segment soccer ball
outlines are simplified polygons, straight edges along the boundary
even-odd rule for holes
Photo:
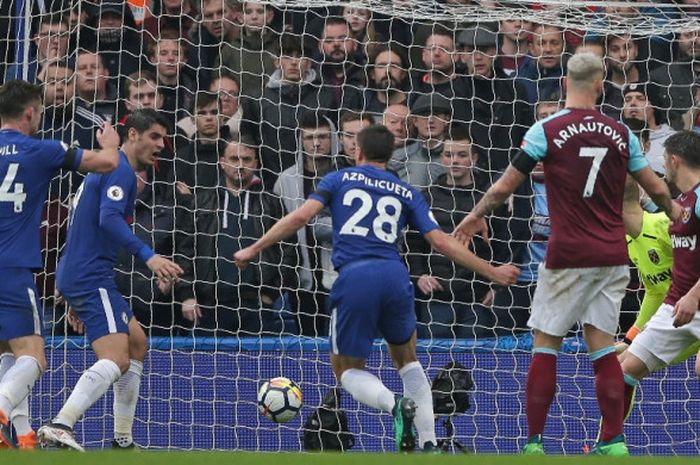
[[[265,382],[260,388],[258,392],[258,408],[262,415],[278,423],[282,423],[290,421],[297,415],[301,408],[302,404],[302,393],[298,385],[293,381],[284,377],[278,377]]]

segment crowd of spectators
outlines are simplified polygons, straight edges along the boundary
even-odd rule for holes
[[[133,9],[128,0],[83,1],[53,0],[33,23],[28,64],[12,58],[12,45],[3,44],[6,58],[0,65],[3,79],[25,78],[44,85],[45,111],[40,136],[87,148],[96,146],[95,131],[105,121],[123,123],[136,108],[151,107],[165,115],[172,126],[154,170],[138,173],[138,199],[133,225],[137,235],[161,254],[175,259],[186,270],[182,282],[170,287],[151,278],[145,266],[124,255],[117,270],[119,286],[150,334],[247,335],[286,333],[316,336],[327,334],[330,314],[326,298],[336,276],[331,264],[332,224],[326,211],[285,244],[267,251],[256,265],[240,272],[233,263],[233,252],[252,243],[286,213],[300,205],[327,172],[355,165],[357,132],[372,124],[385,124],[395,136],[395,152],[388,169],[423,192],[439,224],[450,233],[513,159],[529,126],[562,108],[567,57],[578,50],[588,50],[604,58],[607,74],[600,110],[614,118],[642,121],[650,137],[645,149],[653,169],[663,175],[663,141],[677,129],[700,129],[700,34],[696,30],[653,36],[618,32],[605,34],[512,18],[538,7],[503,1],[446,0],[436,3],[479,4],[484,8],[509,8],[511,14],[496,22],[410,20],[352,7],[275,8],[258,2],[230,0],[152,0],[146,9]],[[497,288],[435,255],[421,238],[408,233],[403,241],[406,260],[415,282],[420,337],[474,338],[523,332],[550,228],[540,170],[536,170],[525,188],[491,218],[492,241],[475,240],[470,247],[481,257],[500,263],[512,262],[523,266],[519,284],[506,289]],[[51,272],[66,228],[66,211],[81,177],[67,174],[54,180],[46,213],[45,244],[48,250],[45,302],[53,320],[61,320],[61,310],[52,308]],[[671,3],[655,8],[589,7],[585,13],[607,21],[618,18],[665,18],[698,14],[697,2],[686,0],[684,10]]]

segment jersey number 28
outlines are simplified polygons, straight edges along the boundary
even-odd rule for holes
[[[23,190],[23,183],[14,183],[19,167],[19,163],[9,163],[5,177],[0,185],[0,202],[14,202],[14,213],[21,213],[23,210],[23,205],[26,199],[27,195]],[[10,191],[14,184],[14,189]]]
[[[398,225],[402,209],[402,204],[397,198],[389,196],[384,196],[379,198],[375,207],[372,197],[365,191],[358,189],[351,189],[344,194],[343,199],[343,206],[351,206],[356,199],[360,199],[360,206],[358,210],[350,216],[340,230],[340,234],[354,235],[366,237],[370,229],[359,225],[360,222],[375,209],[377,214],[372,223],[372,231],[377,238],[388,243],[396,242]],[[390,213],[387,207],[391,207],[394,211]],[[389,232],[385,231],[384,226],[388,226]]]

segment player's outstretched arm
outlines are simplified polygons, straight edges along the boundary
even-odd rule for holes
[[[698,311],[700,304],[700,280],[698,280],[692,288],[680,299],[676,303],[673,310],[674,321],[673,323],[674,327],[680,327],[692,321]]]
[[[119,165],[119,155],[118,151],[120,143],[119,135],[109,122],[105,122],[102,129],[98,130],[97,135],[97,139],[103,149],[99,151],[89,150],[84,150],[78,170],[82,172],[91,172],[104,173],[113,171]]]
[[[494,267],[484,260],[477,256],[463,245],[455,238],[436,228],[424,235],[426,239],[436,251],[444,255],[462,266],[474,271],[480,275],[497,284],[505,286],[511,285],[515,283],[520,273],[519,269],[512,265],[506,265]]]
[[[488,230],[486,222],[484,218],[497,207],[503,204],[508,198],[528,176],[511,165],[507,169],[503,176],[496,181],[488,190],[484,196],[477,204],[474,208],[460,223],[455,229],[453,233],[456,238],[463,244],[467,242],[476,234],[481,234],[484,239],[488,241]]]
[[[258,240],[252,245],[238,251],[234,254],[234,259],[238,267],[243,269],[265,249],[281,241],[295,233],[304,226],[325,207],[322,203],[313,199],[307,199],[299,208],[285,216],[278,222]]]
[[[663,210],[670,219],[674,222],[679,219],[682,213],[682,209],[678,203],[672,200],[668,186],[652,169],[647,166],[631,174],[659,207]]]

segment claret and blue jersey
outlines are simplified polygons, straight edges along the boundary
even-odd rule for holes
[[[319,184],[316,191],[308,197],[317,200],[330,207],[333,220],[333,263],[337,270],[354,261],[375,258],[401,260],[397,243],[403,229],[408,225],[425,234],[439,227],[433,218],[428,205],[424,198],[416,189],[385,170],[368,165],[348,168],[326,175]]]

